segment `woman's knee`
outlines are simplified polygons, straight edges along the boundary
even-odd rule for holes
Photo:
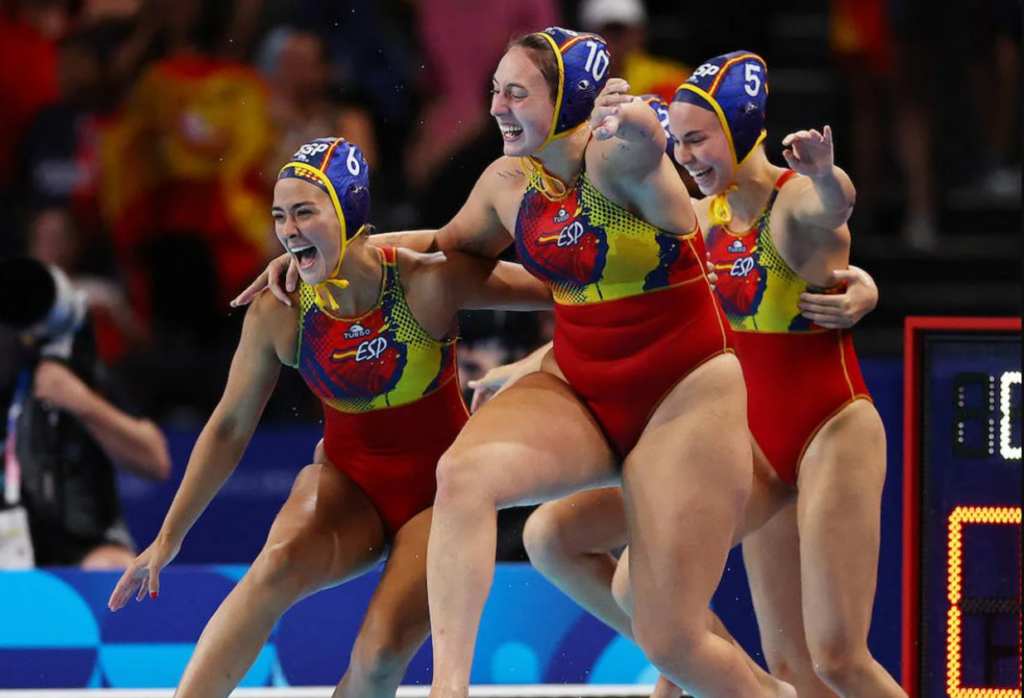
[[[533,512],[527,521],[523,533],[524,546],[533,565],[542,571],[570,558],[574,558],[586,552],[575,545],[573,533],[576,523],[572,517],[567,517],[557,502],[543,505]]]
[[[654,666],[663,673],[675,675],[687,673],[687,668],[701,656],[702,644],[710,634],[704,617],[683,619],[667,611],[660,613],[646,611],[640,607],[635,610],[633,621],[633,627],[637,643]]]
[[[805,646],[801,649],[793,646],[764,645],[764,652],[765,660],[772,675],[780,680],[796,686],[805,685],[808,679],[816,675],[813,664]]]
[[[367,619],[352,650],[350,665],[352,669],[358,672],[362,679],[371,683],[396,684],[401,681],[409,664],[426,639],[429,633],[429,625],[426,621],[419,625],[410,625],[408,620],[389,618]]]
[[[297,535],[280,541],[268,542],[254,562],[250,572],[254,583],[262,587],[286,594],[298,596],[305,592],[319,588],[329,582],[326,578],[329,566],[324,564],[310,549],[310,542]]]
[[[438,464],[437,473],[437,493],[435,503],[436,507],[468,504],[477,506],[485,502],[496,502],[493,486],[488,487],[488,476],[489,468],[483,467],[484,463],[481,458],[465,450],[452,449],[443,455]]]
[[[814,671],[819,679],[838,692],[843,693],[846,687],[859,685],[863,676],[869,673],[873,660],[865,643],[853,641],[847,638],[834,637],[817,640],[811,640],[809,644],[810,655]]]

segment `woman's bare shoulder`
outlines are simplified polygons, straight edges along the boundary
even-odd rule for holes
[[[301,304],[300,293],[298,289],[288,295],[292,305],[288,306],[284,304],[268,291],[264,291],[251,305],[248,311],[243,332],[256,332],[267,344],[272,345],[282,364],[292,366],[298,343],[298,327]]]

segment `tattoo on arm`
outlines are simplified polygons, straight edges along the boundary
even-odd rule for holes
[[[497,175],[503,179],[510,180],[524,177],[523,171],[519,170],[504,170],[502,171],[497,171]]]

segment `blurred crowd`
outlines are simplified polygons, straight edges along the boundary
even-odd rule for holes
[[[340,134],[361,145],[373,169],[373,223],[382,231],[441,226],[456,212],[478,175],[501,150],[489,118],[486,93],[494,66],[512,36],[556,24],[601,32],[613,47],[613,74],[626,76],[636,94],[658,92],[668,99],[700,59],[739,48],[761,51],[773,63],[767,31],[790,3],[733,2],[722,8],[669,0],[284,0],[0,0],[0,258],[20,251],[62,268],[88,297],[102,359],[136,392],[144,413],[162,421],[196,423],[206,418],[220,395],[242,317],[227,304],[279,251],[268,212],[276,172],[300,144],[314,137]],[[940,12],[923,0],[822,0],[792,0],[803,16],[815,10],[830,23],[831,46],[820,57],[841,89],[834,111],[846,137],[839,157],[858,183],[862,225],[874,227],[873,210],[885,208],[885,190],[896,188],[903,205],[893,238],[925,252],[939,246],[939,200],[953,187],[966,188],[966,196],[1020,203],[1020,0],[961,0],[954,11]],[[519,357],[551,336],[550,317],[474,312],[462,319],[464,379],[506,360]],[[319,407],[297,376],[285,375],[267,416],[275,420],[317,419]],[[935,144],[946,137],[956,140],[969,175],[951,182],[937,175],[946,152]],[[964,80],[949,85],[942,73],[950,27],[955,27]],[[955,133],[934,118],[942,99],[970,106]]]

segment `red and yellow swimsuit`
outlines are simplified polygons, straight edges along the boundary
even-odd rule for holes
[[[730,349],[730,332],[706,278],[703,242],[699,232],[683,237],[667,233],[623,209],[601,194],[584,173],[565,199],[553,202],[543,195],[532,177],[518,214],[516,240],[520,260],[531,273],[551,286],[556,304],[554,356],[562,372],[593,413],[616,451],[623,458],[634,448],[655,409],[668,392],[698,366]]]
[[[795,485],[804,453],[822,426],[855,400],[871,398],[863,379],[850,332],[824,329],[802,317],[799,305],[802,292],[829,292],[813,288],[792,270],[773,244],[770,228],[771,211],[782,187],[796,174],[790,170],[780,178],[767,207],[751,229],[740,235],[718,225],[708,232],[706,244],[719,277],[717,292],[735,334],[735,348],[742,365],[748,390],[748,412],[752,435],[781,479]]]
[[[383,250],[384,272],[380,300],[367,314],[357,318],[338,318],[316,305],[314,288],[303,284],[300,291],[301,307],[297,366],[305,382],[324,404],[325,420],[324,447],[328,459],[358,485],[377,508],[390,534],[394,534],[416,515],[432,505],[436,491],[436,466],[442,454],[448,449],[468,419],[457,375],[456,341],[437,341],[418,324],[405,300],[394,247]]]

